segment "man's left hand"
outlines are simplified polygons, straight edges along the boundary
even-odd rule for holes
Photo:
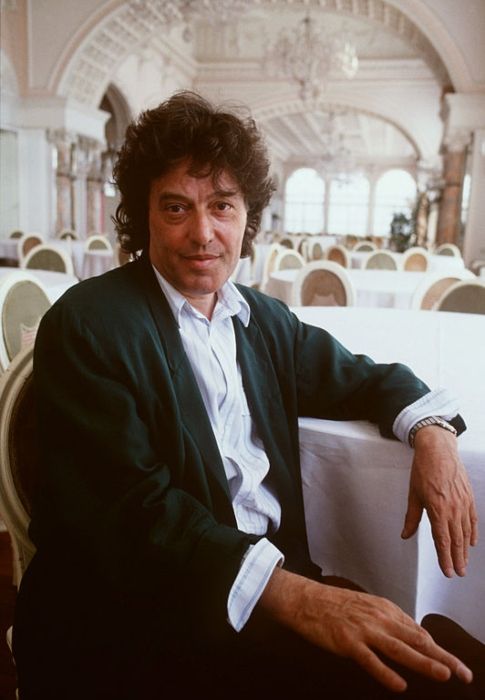
[[[455,436],[439,427],[432,425],[420,429],[415,435],[415,453],[411,473],[407,512],[401,537],[407,539],[416,532],[424,509],[426,509],[430,521],[440,566],[446,577],[452,577],[455,571],[459,576],[465,576],[468,559],[469,547],[476,545],[478,538],[478,520],[472,490],[465,468],[458,455]]]

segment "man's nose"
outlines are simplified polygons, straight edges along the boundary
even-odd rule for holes
[[[214,237],[212,222],[206,212],[194,212],[191,223],[191,238],[200,245],[207,245]]]

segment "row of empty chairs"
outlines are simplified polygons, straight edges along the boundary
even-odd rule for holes
[[[356,295],[352,282],[344,267],[332,261],[324,260],[311,262],[302,266],[292,285],[291,305],[296,306],[354,306]],[[456,275],[441,276],[437,274],[423,281],[417,288],[412,300],[411,307],[416,309],[485,314],[485,281],[470,278],[464,274],[457,273]]]
[[[297,251],[284,246],[279,243],[272,244],[267,254],[262,279],[261,288],[264,290],[270,275],[276,270],[302,267],[308,262],[313,262],[321,260],[327,260],[337,264],[344,268],[351,268],[350,252],[343,246],[338,244],[331,246],[324,250],[316,240],[313,244],[308,244],[306,257]],[[402,259],[398,259],[392,252],[377,249],[368,251],[360,249],[357,251],[368,255],[363,262],[363,269],[371,269],[421,271],[426,271],[429,265],[428,252],[420,248],[411,248],[403,254]]]
[[[306,248],[315,245],[322,250],[322,238],[325,239],[326,235],[300,234],[284,234],[275,232],[269,241],[276,243],[290,249],[294,249],[302,254],[306,254]],[[370,252],[381,249],[385,249],[385,239],[381,237],[375,237],[368,239],[363,239],[356,236],[349,235],[345,236],[327,237],[330,238],[337,238],[340,245],[349,251],[356,252]],[[443,243],[436,246],[420,247],[420,249],[434,254],[448,256],[461,257],[461,252],[458,246],[452,243]],[[309,259],[315,259],[310,254]]]

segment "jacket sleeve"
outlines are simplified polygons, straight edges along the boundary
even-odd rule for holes
[[[367,420],[377,423],[382,434],[387,437],[393,437],[392,428],[394,420],[401,410],[430,391],[429,387],[423,382],[406,366],[400,363],[378,364],[365,355],[355,355],[349,351],[324,329],[302,323],[283,303],[248,290],[246,294],[251,302],[252,309],[265,338],[278,378],[285,407],[296,406],[296,415],[338,420]]]
[[[123,351],[116,355],[109,328],[99,338],[99,319],[94,334],[89,320],[65,304],[58,304],[45,315],[38,333],[34,358],[34,383],[39,416],[39,435],[43,466],[40,492],[31,529],[32,536],[39,550],[75,551],[78,558],[117,589],[128,594],[166,595],[168,589],[174,597],[183,598],[186,586],[192,587],[191,604],[210,612],[215,621],[225,621],[227,597],[245,551],[255,539],[231,526],[217,522],[207,503],[203,505],[184,485],[183,477],[166,456],[184,449],[172,411],[161,414],[159,427],[151,425],[140,386],[146,386],[147,378],[140,375],[153,360],[149,356],[132,359],[137,364],[128,371],[128,363],[123,361]],[[154,391],[160,392],[162,405],[166,389],[161,383]],[[130,346],[128,333],[123,341]]]

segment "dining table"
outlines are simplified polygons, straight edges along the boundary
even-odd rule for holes
[[[5,239],[0,239],[0,259],[12,261],[14,260],[18,260],[18,248],[19,238],[7,238]]]
[[[0,281],[12,273],[19,274],[26,274],[32,276],[42,284],[51,303],[52,304],[66,291],[71,287],[79,282],[76,276],[60,272],[36,269],[21,270],[17,267],[8,267],[0,266]]]
[[[345,270],[355,291],[355,306],[362,307],[374,307],[402,309],[411,309],[413,296],[419,285],[426,279],[435,279],[437,273],[416,271],[369,269],[355,269],[351,268]],[[265,289],[266,293],[288,304],[292,304],[292,285],[299,271],[295,269],[284,269],[271,273]],[[470,278],[474,277],[473,273],[469,272]],[[466,274],[465,270],[462,275]]]
[[[471,550],[466,577],[446,578],[439,568],[428,518],[424,515],[416,535],[406,541],[400,538],[406,509],[413,450],[406,444],[382,437],[375,425],[364,421],[335,421],[301,417],[299,423],[301,465],[307,527],[312,558],[324,574],[349,578],[370,593],[389,598],[420,622],[428,612],[448,616],[485,644],[485,537]],[[378,363],[403,362],[432,388],[446,387],[456,395],[467,429],[458,439],[459,452],[473,487],[479,519],[485,523],[485,316],[433,311],[377,309],[352,307],[294,307],[293,311],[301,321],[327,330],[353,353],[368,355]]]

